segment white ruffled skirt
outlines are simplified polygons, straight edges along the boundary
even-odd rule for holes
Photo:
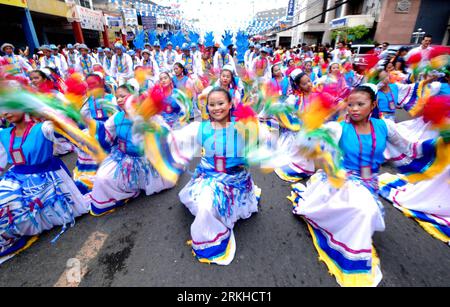
[[[217,173],[211,168],[204,169],[202,165],[198,167],[193,179],[182,189],[179,194],[181,202],[186,206],[196,218],[191,226],[192,249],[196,257],[200,262],[211,263],[222,265],[227,265],[231,263],[234,257],[236,246],[233,231],[234,224],[240,219],[247,219],[254,213],[258,211],[258,204],[261,191],[253,182],[247,170],[243,168],[243,170],[234,174]]]
[[[30,237],[37,235],[56,226],[63,226],[63,232],[70,225],[74,225],[76,217],[89,212],[89,206],[71,178],[62,165],[55,170],[48,170],[31,174],[15,173],[13,168],[7,171],[0,182],[0,257],[17,253],[27,247]]]
[[[92,192],[87,195],[91,201],[91,214],[97,216],[101,215],[119,206],[123,205],[126,201],[139,195],[142,189],[148,195],[154,194],[166,189],[172,188],[174,184],[164,179],[154,168],[145,156],[133,156],[123,153],[115,146],[111,153],[100,166],[95,177]]]
[[[324,172],[320,170],[308,180],[307,187],[300,183],[294,184],[292,193],[289,198],[293,203],[294,207],[293,214],[302,216],[307,223],[312,236],[314,245],[319,254],[319,259],[325,262],[330,272],[335,276],[338,283],[342,286],[376,286],[381,280],[382,276],[377,256],[372,243],[372,236],[375,231],[384,231],[385,227],[383,207],[371,191],[356,178],[349,178],[341,188],[337,189],[330,185]]]
[[[387,200],[408,217],[410,217],[417,221],[421,227],[434,237],[450,245],[450,166],[446,170],[430,180],[421,181],[414,184],[408,183],[403,176],[394,175],[387,173],[380,175],[379,179],[380,183],[380,195]]]

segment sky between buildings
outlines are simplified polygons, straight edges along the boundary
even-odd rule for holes
[[[154,0],[155,3],[166,6],[178,6],[184,13],[185,18],[193,20],[194,25],[198,27],[203,33],[207,31],[213,31],[218,36],[222,34],[225,29],[236,31],[240,28],[244,27],[246,22],[250,21],[255,14],[261,11],[279,8],[287,8],[289,0]]]

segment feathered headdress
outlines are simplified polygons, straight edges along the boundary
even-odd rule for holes
[[[239,31],[236,36],[237,56],[238,63],[244,63],[244,57],[245,53],[248,49],[249,48],[248,35],[246,35],[243,31]]]
[[[147,34],[142,30],[136,34],[134,41],[133,39],[133,43],[136,49],[144,49],[145,38],[145,34]]]
[[[225,33],[226,34],[222,35],[222,45],[226,47],[233,45],[232,38],[233,40],[233,33],[232,35],[231,31],[225,31]]]
[[[192,43],[197,43],[195,44],[199,43],[200,37],[200,35],[198,33],[191,31],[190,30],[188,34],[189,40]]]
[[[206,48],[213,47],[215,44],[214,36],[213,32],[209,32],[205,34],[205,39],[204,37],[205,42],[204,44]]]
[[[151,30],[153,31],[148,30],[147,32],[148,40],[149,44],[153,46],[156,41],[158,40],[157,35],[157,34],[156,30]]]

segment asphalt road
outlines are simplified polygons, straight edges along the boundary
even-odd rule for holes
[[[185,172],[176,188],[151,196],[141,196],[111,214],[98,218],[86,215],[77,219],[76,225],[65,233],[55,244],[50,241],[59,233],[60,229],[54,229],[41,235],[38,241],[29,249],[0,265],[0,286],[165,286],[188,287],[232,286],[249,287],[253,286],[270,287],[338,286],[335,280],[327,271],[325,264],[318,261],[318,256],[304,221],[291,214],[291,204],[286,198],[290,193],[290,184],[282,181],[274,174],[263,174],[256,170],[252,170],[254,181],[263,190],[260,205],[260,211],[249,219],[239,221],[234,229],[237,245],[235,260],[228,266],[222,266],[202,264],[195,259],[186,243],[193,217],[179,201],[178,193],[191,177]],[[383,279],[380,286],[450,286],[450,247],[430,236],[414,221],[406,217],[385,201],[386,212],[386,231],[374,235],[374,244],[380,257]],[[70,170],[74,166],[75,158],[74,154],[63,157]],[[74,271],[80,265],[81,270]]]

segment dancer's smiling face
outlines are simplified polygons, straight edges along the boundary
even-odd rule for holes
[[[212,92],[208,97],[208,103],[207,103],[209,115],[212,120],[222,123],[229,120],[230,113],[231,107],[232,109],[232,104],[227,95],[223,92],[218,91],[216,92]]]

